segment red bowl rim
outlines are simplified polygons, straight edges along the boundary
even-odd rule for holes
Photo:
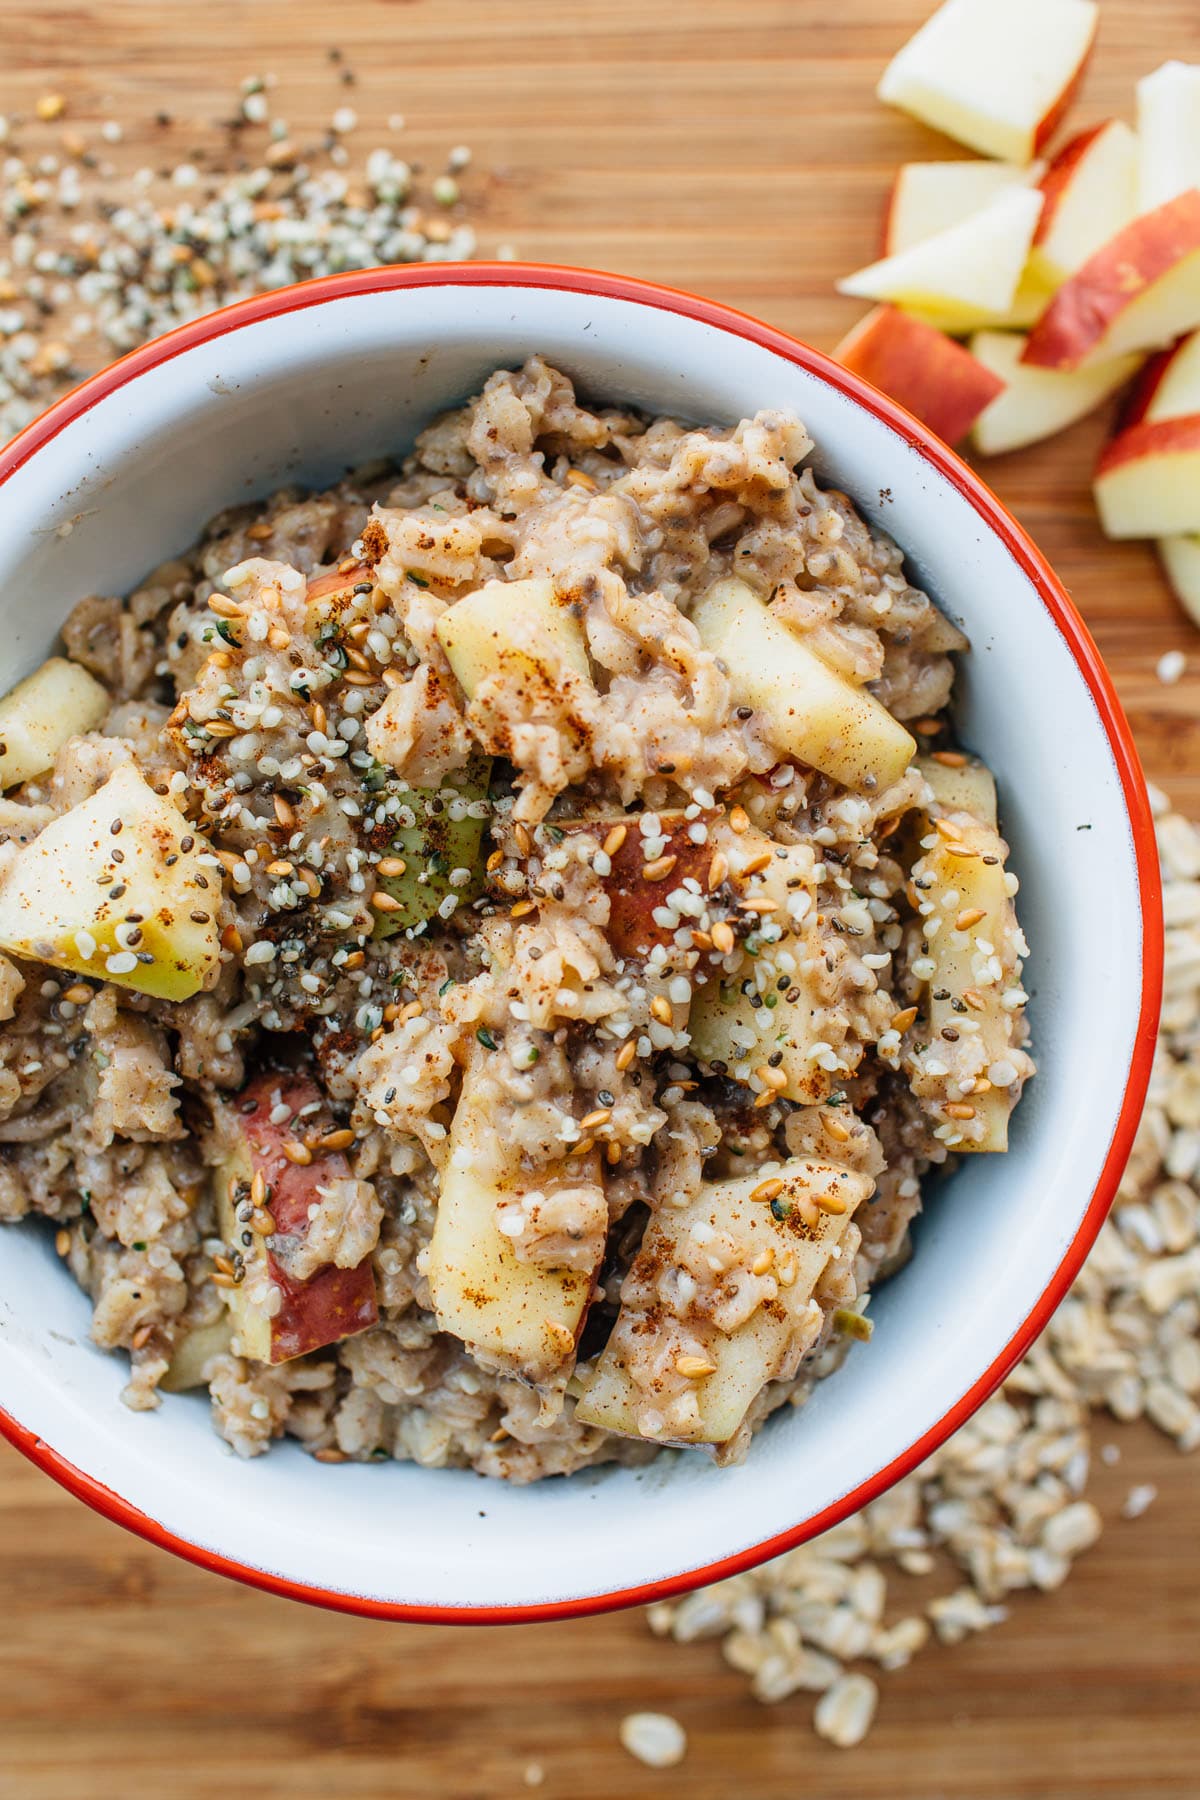
[[[758,345],[805,369],[887,424],[963,495],[1029,579],[1067,646],[1092,696],[1120,778],[1136,858],[1142,923],[1142,989],[1138,1028],[1122,1103],[1103,1168],[1079,1227],[1039,1301],[987,1369],[952,1408],[903,1453],[828,1507],[765,1541],[705,1566],[631,1588],[570,1599],[505,1607],[447,1607],[404,1604],[306,1584],[247,1565],[181,1538],[74,1465],[0,1407],[0,1434],[66,1489],[113,1522],[196,1565],[277,1595],[361,1616],[412,1622],[452,1624],[526,1623],[589,1615],[669,1598],[755,1567],[836,1525],[915,1469],[977,1410],[1019,1361],[1067,1294],[1113,1202],[1140,1118],[1151,1071],[1161,999],[1164,954],[1159,864],[1152,815],[1138,755],[1111,678],[1083,621],[1041,552],[973,470],[904,409],[818,350],[725,304],[632,277],[556,265],[479,263],[392,266],[318,278],[234,303],[175,329],[133,351],[65,395],[0,451],[0,485],[70,424],[121,387],[189,350],[259,321],[335,301],[400,289],[474,286],[551,290],[630,302],[699,322]]]

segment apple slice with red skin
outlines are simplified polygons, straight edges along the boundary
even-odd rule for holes
[[[939,330],[891,306],[875,308],[840,343],[832,354],[844,367],[861,376],[905,407],[947,443],[954,445],[967,433],[977,418],[1004,389],[1004,379],[984,367],[969,351]]]
[[[373,567],[364,562],[357,562],[325,572],[308,583],[305,599],[308,629],[314,637],[322,627],[336,627],[345,622],[353,622],[352,615],[362,610],[362,596],[355,596],[354,589],[364,583],[374,583]]]
[[[1179,417],[1146,419],[1118,433],[1104,448],[1096,468],[1094,494],[1103,530],[1112,538],[1157,538],[1200,531],[1200,413]]]
[[[1137,215],[1137,139],[1128,126],[1120,119],[1111,119],[1077,133],[1055,157],[1039,184],[1045,200],[1034,236],[1030,268],[1051,291],[1072,274]]]
[[[1200,329],[1181,338],[1171,347],[1156,354],[1144,366],[1120,419],[1121,431],[1146,420],[1174,418],[1200,413]]]
[[[720,815],[708,811],[691,820],[680,810],[657,813],[665,843],[661,856],[648,865],[642,853],[645,840],[640,830],[640,815],[632,814],[555,822],[567,834],[589,833],[602,846],[615,827],[626,827],[623,843],[610,854],[611,872],[600,879],[611,904],[606,934],[615,954],[623,960],[644,961],[656,946],[671,947],[675,928],[664,927],[653,919],[654,910],[665,905],[667,894],[691,876],[705,889],[715,847],[711,840],[711,824]],[[655,869],[665,857],[675,857],[675,863],[660,877],[646,877],[646,868]],[[710,827],[705,841],[697,844],[688,834],[695,823]]]
[[[1200,325],[1200,191],[1194,189],[1137,218],[1101,247],[1063,284],[1031,332],[1022,360],[1039,367],[1067,369],[1132,351],[1158,349]]]
[[[286,1269],[288,1240],[299,1244],[309,1231],[309,1211],[323,1182],[349,1176],[350,1168],[342,1152],[314,1150],[307,1165],[291,1161],[283,1146],[299,1142],[294,1121],[302,1110],[323,1100],[319,1089],[308,1077],[291,1073],[259,1075],[222,1111],[227,1153],[215,1174],[221,1233],[246,1270],[243,1279],[227,1290],[240,1354],[265,1363],[279,1364],[355,1335],[379,1322],[375,1280],[370,1258],[351,1270],[325,1264],[306,1280],[296,1280]],[[274,1230],[259,1232],[250,1216],[252,1184],[260,1174],[265,1188],[264,1209],[270,1214]],[[281,1105],[288,1106],[291,1118],[275,1125],[270,1115]],[[309,1114],[302,1123],[309,1132],[316,1128],[317,1114]]]

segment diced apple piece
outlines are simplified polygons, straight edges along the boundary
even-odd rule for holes
[[[729,1077],[762,1091],[759,1071],[776,1054],[787,1085],[779,1090],[783,1097],[804,1105],[824,1100],[833,1087],[833,1078],[810,1054],[820,1038],[816,1005],[806,977],[798,973],[789,987],[780,991],[775,974],[764,980],[759,959],[745,956],[733,975],[709,970],[705,983],[694,983],[689,1024],[692,1053],[705,1064],[721,1063]],[[740,878],[740,867],[771,858],[751,884],[754,896],[776,902],[770,919],[785,931],[781,944],[801,961],[815,953],[810,945],[816,908],[811,847],[782,847],[756,833],[744,835],[729,845],[730,879],[738,889],[751,890]]]
[[[1200,67],[1170,60],[1137,83],[1137,116],[1140,151],[1139,212],[1148,212],[1192,188],[1200,187]]]
[[[1023,360],[1034,366],[1069,370],[1131,352],[1157,349],[1200,325],[1200,191],[1190,190],[1154,211],[1136,218],[1098,251],[1060,287],[1048,308],[1031,333]]]
[[[1004,389],[975,422],[972,437],[975,448],[983,454],[1001,454],[1038,441],[1070,426],[1104,401],[1134,375],[1140,360],[1135,354],[1075,370],[1037,369],[1022,360],[1026,337],[1013,333],[981,332],[971,339],[972,356],[1005,383]]]
[[[1146,364],[1120,420],[1121,430],[1143,421],[1182,417],[1200,413],[1200,329],[1182,338],[1168,350],[1161,351]]]
[[[49,771],[68,739],[94,729],[105,718],[111,703],[105,688],[80,666],[63,658],[52,657],[0,699],[0,787],[7,789]]]
[[[1103,529],[1110,538],[1160,537],[1200,531],[1200,413],[1184,417],[1145,421],[1122,431],[1107,444],[1098,462],[1093,493]]]
[[[736,577],[717,583],[702,599],[692,616],[705,646],[725,662],[737,700],[755,709],[767,734],[784,755],[795,757],[850,787],[884,789],[902,776],[916,751],[915,741],[866,688],[856,687],[821,661],[788,626],[776,619],[765,602]]]
[[[1137,196],[1138,145],[1136,136],[1124,122],[1114,118],[1076,134],[1057,155],[1039,184],[1044,200],[1030,258],[1031,272],[1051,288],[1056,287],[1133,220],[1139,210]]]
[[[841,293],[892,303],[949,332],[966,331],[988,323],[1011,309],[1025,265],[1042,205],[1039,191],[1021,187],[1002,190],[983,210],[940,233],[850,275],[837,284]]]
[[[305,1076],[262,1074],[223,1110],[220,1127],[227,1151],[214,1176],[220,1230],[231,1252],[240,1258],[245,1277],[226,1290],[234,1324],[234,1346],[237,1353],[267,1364],[283,1363],[359,1333],[379,1322],[375,1282],[370,1256],[353,1269],[325,1263],[304,1280],[289,1272],[289,1260],[305,1239],[310,1224],[309,1209],[317,1201],[322,1184],[349,1176],[349,1166],[340,1151],[313,1150],[308,1164],[291,1161],[284,1148],[297,1142],[297,1131],[319,1129],[315,1112],[295,1122],[300,1112],[321,1102],[320,1089]],[[277,1124],[271,1115],[282,1105],[290,1109],[291,1118]]]
[[[576,1404],[575,1420],[624,1435],[662,1442],[725,1444],[736,1434],[757,1394],[769,1380],[791,1375],[794,1361],[819,1326],[812,1295],[857,1206],[872,1191],[870,1179],[828,1163],[794,1159],[779,1170],[780,1187],[771,1203],[751,1198],[762,1182],[758,1175],[703,1185],[696,1197],[680,1208],[662,1208],[652,1219],[625,1285],[655,1292],[693,1233],[733,1238],[743,1248],[747,1268],[769,1251],[776,1270],[795,1277],[731,1333],[698,1324],[711,1373],[680,1378],[671,1365],[671,1342],[680,1329],[659,1304],[644,1307],[624,1298],[617,1324]],[[677,1405],[681,1389],[686,1403],[682,1418]]]
[[[371,612],[369,595],[354,590],[373,587],[373,570],[367,563],[353,563],[331,570],[309,581],[306,592],[306,625],[309,633],[319,643],[336,640],[342,627]]]
[[[646,879],[645,838],[639,828],[640,814],[611,814],[596,817],[556,821],[556,828],[567,834],[588,833],[602,846],[614,828],[625,827],[625,837],[609,856],[610,872],[600,879],[611,904],[606,936],[618,959],[644,961],[656,947],[672,945],[675,931],[658,923],[652,914],[664,905],[667,894],[689,877],[703,885],[715,851],[709,840],[698,843],[690,836],[693,825],[710,825],[717,815],[710,812],[689,819],[682,810],[666,810],[655,815],[661,828],[655,837],[665,840],[660,856],[651,861],[652,879]],[[674,865],[660,874],[662,858],[674,857]]]
[[[221,871],[200,861],[208,846],[168,800],[157,795],[131,763],[120,765],[98,792],[52,822],[17,855],[0,886],[0,947],[10,953],[116,983],[166,1000],[179,1001],[214,983],[219,972]]]
[[[890,62],[876,89],[879,97],[986,155],[1026,164],[1048,140],[1061,119],[1080,80],[1095,36],[1098,9],[1092,0],[946,0]]]
[[[206,1385],[208,1368],[214,1358],[230,1350],[233,1332],[233,1320],[230,1312],[224,1308],[214,1322],[189,1327],[175,1342],[166,1373],[159,1384],[161,1390],[172,1393],[183,1392]]]
[[[832,352],[837,360],[899,402],[950,445],[956,443],[1003,388],[1003,382],[950,337],[891,306],[874,309]]]
[[[995,778],[985,764],[973,758],[959,765],[947,765],[931,757],[918,757],[916,766],[933,791],[938,808],[945,813],[964,812],[995,830],[997,824],[997,802]]]
[[[1046,168],[1041,162],[1024,167],[1012,163],[966,160],[959,161],[907,163],[898,170],[889,203],[884,235],[884,254],[889,257],[960,223],[984,208],[1000,193],[1012,188],[1030,188],[1038,183]]]
[[[398,903],[397,910],[378,912],[373,935],[380,940],[434,917],[452,894],[460,907],[469,904],[483,889],[482,841],[488,820],[470,811],[460,818],[460,801],[473,806],[487,798],[492,759],[479,755],[434,790],[402,788],[395,790],[406,813],[414,814],[415,824],[400,824],[384,853],[384,860],[398,859],[406,865],[402,874],[381,876],[376,885]],[[469,879],[463,881],[462,872],[469,871]]]
[[[965,1020],[979,1027],[970,1041],[979,1045],[988,1068],[1005,1061],[1013,1047],[1014,1014],[1002,1006],[1002,991],[990,966],[992,954],[999,954],[1016,925],[1006,882],[1006,845],[991,826],[964,812],[945,813],[943,828],[951,831],[913,867],[912,881],[934,908],[925,923],[930,930],[928,955],[935,968],[925,987],[930,1033],[935,1042],[945,1029],[960,1034]],[[989,1152],[1006,1150],[1008,1119],[1020,1087],[995,1085],[969,1099],[973,1117],[954,1121],[963,1141],[952,1146],[957,1152]]]
[[[569,1365],[591,1298],[603,1247],[594,1266],[584,1270],[519,1260],[512,1239],[501,1231],[498,1210],[505,1201],[600,1180],[597,1153],[571,1159],[519,1181],[499,1183],[491,1176],[495,1151],[486,1142],[487,1122],[472,1098],[473,1067],[468,1065],[451,1132],[449,1157],[442,1173],[437,1214],[428,1250],[427,1278],[438,1327],[534,1382],[545,1381]]]
[[[1200,625],[1200,535],[1177,535],[1160,539],[1158,548],[1166,578],[1184,609],[1196,624]]]
[[[547,685],[556,692],[564,676],[571,675],[591,684],[584,628],[567,603],[557,598],[552,581],[538,577],[515,581],[492,581],[445,609],[435,629],[457,679],[470,699],[484,678],[503,669],[511,670],[529,684],[534,693]]]

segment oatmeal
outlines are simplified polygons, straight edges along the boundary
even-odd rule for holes
[[[772,1410],[801,1398],[870,1332],[869,1289],[905,1259],[925,1180],[963,1154],[1000,1152],[1028,1075],[1020,929],[990,775],[954,743],[947,712],[962,635],[905,576],[901,551],[808,470],[804,426],[779,412],[708,430],[580,403],[566,377],[536,358],[429,426],[403,464],[363,469],[320,496],[289,491],[229,512],[126,599],[93,595],[75,606],[56,656],[0,703],[0,1220],[51,1219],[60,1254],[93,1301],[95,1341],[129,1357],[128,1405],[155,1407],[163,1390],[208,1389],[217,1431],[243,1456],[289,1434],[326,1462],[394,1457],[522,1481],[683,1444],[735,1461]]]

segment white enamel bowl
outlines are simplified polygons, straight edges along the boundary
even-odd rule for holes
[[[876,1336],[801,1410],[772,1420],[742,1467],[718,1472],[699,1455],[667,1455],[642,1472],[601,1470],[524,1489],[403,1465],[322,1467],[288,1444],[249,1464],[223,1454],[200,1396],[169,1397],[156,1415],[121,1407],[122,1364],[88,1343],[89,1304],[58,1263],[45,1226],[0,1227],[0,1428],[41,1467],[109,1517],[205,1566],[287,1595],[380,1616],[486,1621],[578,1613],[659,1597],[744,1568],[828,1526],[883,1490],[960,1425],[1022,1353],[1064,1294],[1109,1206],[1144,1097],[1158,1007],[1162,946],[1152,828],[1130,735],[1090,639],[1042,557],[973,474],[904,413],[817,353],[726,308],[630,281],[572,271],[469,265],[377,271],[311,283],[219,312],[142,349],[69,396],[0,455],[0,592],[4,687],[44,657],[69,606],[86,592],[124,592],[227,504],[296,480],[321,485],[373,453],[404,449],[431,415],[467,397],[491,370],[539,351],[566,369],[588,395],[700,421],[733,421],[762,407],[794,408],[816,439],[818,473],[846,489],[907,551],[914,576],[972,637],[959,697],[962,737],[995,768],[1032,956],[1027,971],[1039,1072],[1017,1114],[1008,1156],[971,1158],[934,1196],[917,1228],[914,1260],[875,1300]]]

